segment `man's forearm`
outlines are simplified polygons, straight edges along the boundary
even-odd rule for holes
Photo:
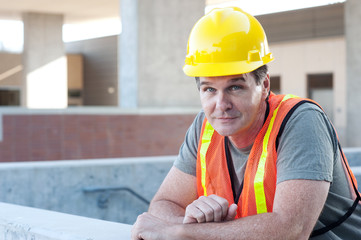
[[[174,233],[178,235],[171,238],[163,238],[166,239],[248,239],[246,240],[256,239],[260,240],[265,239],[295,239],[299,240],[308,239],[318,219],[327,197],[330,183],[323,181],[297,180],[291,180],[278,183],[273,208],[273,212],[254,215],[226,222],[216,223],[200,223],[168,226],[174,229],[166,230],[169,233]]]
[[[149,208],[148,212],[155,216],[172,223],[182,223],[184,218],[185,210],[180,206],[173,202],[166,200],[160,200],[156,201],[152,201]]]
[[[285,240],[289,239],[296,240],[307,240],[312,229],[305,228],[300,222],[294,220],[298,216],[292,216],[289,222],[276,213],[266,213],[247,217],[230,221],[222,222],[193,223],[189,224],[173,223],[158,218],[149,213],[145,213],[138,217],[138,219],[133,229],[132,239],[163,240],[179,239],[188,240],[201,240],[224,239],[231,240],[235,239],[242,240],[278,240],[280,239]]]
[[[272,213],[267,213],[226,222],[195,223],[191,224],[173,225],[168,233],[173,233],[176,235],[168,238],[169,239],[195,239],[199,240],[204,239],[225,239],[229,240],[236,239],[245,239],[250,240],[254,239],[258,240],[285,239],[308,239],[308,233],[304,232],[302,228],[298,225],[280,221],[279,217]]]

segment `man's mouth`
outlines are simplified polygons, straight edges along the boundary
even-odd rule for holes
[[[215,119],[221,122],[225,122],[224,123],[230,122],[236,119],[236,117],[218,117]]]

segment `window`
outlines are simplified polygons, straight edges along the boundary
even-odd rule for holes
[[[68,106],[81,106],[82,104],[82,90],[80,89],[68,89]]]
[[[276,94],[280,94],[281,93],[280,82],[280,77],[278,76],[271,76],[270,79],[270,88],[272,92]]]
[[[332,73],[327,73],[329,74],[310,74],[307,76],[307,80],[308,88],[307,86],[308,94],[308,98],[309,98],[319,103],[322,107],[332,122],[333,120],[333,98],[334,100],[333,93],[333,77]]]
[[[9,90],[11,89],[0,89],[0,106],[20,106],[20,90],[15,89]]]

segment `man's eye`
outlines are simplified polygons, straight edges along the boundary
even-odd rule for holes
[[[232,86],[231,85],[230,90],[234,91],[242,89],[242,87],[240,86]]]
[[[207,92],[213,92],[216,90],[213,88],[207,87],[209,88],[205,88],[204,91]]]

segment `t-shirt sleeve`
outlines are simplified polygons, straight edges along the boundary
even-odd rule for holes
[[[279,140],[277,164],[277,183],[288,180],[297,179],[317,180],[333,182],[333,170],[335,155],[336,157],[337,143],[336,136],[332,126],[324,112],[316,106],[309,103],[305,103],[298,107],[287,122],[284,130]]]
[[[198,145],[199,138],[201,131],[202,126],[205,116],[202,110],[196,117],[186,133],[184,141],[180,148],[179,153],[173,165],[178,169],[185,173],[196,176],[196,165]]]

